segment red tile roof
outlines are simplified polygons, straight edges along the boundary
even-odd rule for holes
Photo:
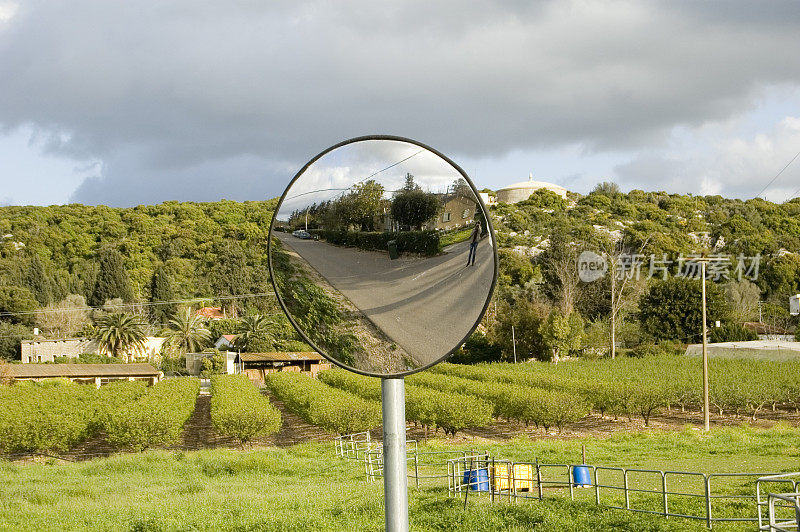
[[[224,312],[222,308],[216,307],[203,307],[195,311],[195,315],[201,316],[208,319],[222,319],[226,317]]]

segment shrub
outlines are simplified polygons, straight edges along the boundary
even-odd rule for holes
[[[381,416],[380,405],[374,401],[369,401],[350,393],[331,387],[308,376],[293,372],[280,372],[267,375],[264,383],[288,408],[310,423],[340,434],[345,434],[365,431],[381,425]]]
[[[89,425],[94,413],[92,406],[97,399],[97,391],[91,386],[70,385],[42,386],[15,386],[0,389],[0,448],[5,453],[28,452],[65,451],[86,438],[89,433]]]
[[[438,254],[440,250],[439,234],[435,231],[405,231],[396,233],[386,232],[364,232],[317,229],[309,231],[324,240],[332,244],[350,247],[354,247],[365,250],[373,250],[386,251],[390,240],[395,240],[397,244],[398,253],[415,253],[430,256]]]
[[[147,393],[131,404],[123,405],[110,413],[103,422],[107,441],[115,447],[141,451],[153,446],[170,444],[176,442],[183,426],[193,412],[200,385],[198,379],[188,378],[166,379],[150,388]]]
[[[217,431],[224,435],[233,437],[243,444],[256,437],[276,433],[281,427],[281,414],[258,390],[245,375],[218,375],[211,378],[211,420]]]
[[[429,389],[408,383],[405,387],[406,401],[406,418],[432,429],[442,428],[446,434],[453,434],[465,428],[484,426],[491,422],[492,406],[485,401],[476,397],[460,393],[452,393]],[[320,378],[323,382],[369,399],[377,401],[381,399],[381,384],[379,379],[359,375],[340,369],[331,369],[320,373]]]

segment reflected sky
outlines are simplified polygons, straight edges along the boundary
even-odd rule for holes
[[[356,184],[372,180],[384,186],[384,196],[388,199],[394,191],[401,189],[405,183],[406,174],[412,174],[417,185],[425,192],[444,193],[451,184],[462,176],[453,166],[439,156],[414,144],[392,140],[368,140],[349,144],[331,151],[313,163],[294,183],[279,209],[276,219],[287,222],[292,212],[301,211],[312,205],[335,199],[347,193]]]

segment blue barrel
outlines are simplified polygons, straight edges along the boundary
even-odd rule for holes
[[[573,475],[574,485],[577,487],[588,487],[592,485],[591,477],[590,472],[590,468],[585,466],[573,466]]]
[[[479,469],[475,470],[470,470],[464,471],[463,478],[464,485],[468,485],[470,490],[477,491],[489,491],[488,469]]]

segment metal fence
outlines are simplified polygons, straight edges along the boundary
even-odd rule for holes
[[[449,496],[474,495],[489,497],[493,501],[541,500],[547,497],[568,497],[572,500],[582,500],[606,507],[658,515],[668,518],[676,517],[703,521],[711,529],[715,523],[762,523],[761,511],[762,505],[756,486],[765,478],[765,473],[710,473],[599,466],[583,464],[551,464],[536,462],[516,462],[501,460],[485,455],[476,455],[447,460]],[[770,506],[765,499],[763,506]],[[763,530],[782,530],[777,528]]]
[[[487,497],[492,501],[518,501],[542,500],[547,497],[568,497],[572,500],[582,500],[606,507],[673,518],[682,518],[704,521],[709,529],[716,523],[758,524],[759,530],[800,532],[800,473],[711,473],[573,464],[553,464],[537,462],[516,462],[492,457],[488,452],[462,451],[420,451],[415,440],[408,440],[407,445],[408,477],[410,486],[446,488],[449,497],[465,496],[465,505],[470,495]],[[383,476],[383,451],[381,442],[372,442],[368,432],[337,437],[335,443],[337,456],[363,461],[367,482],[375,482]]]
[[[798,482],[800,482],[800,473],[786,473],[776,475],[764,476],[758,479],[756,486],[759,530],[780,532],[789,531],[800,531],[800,492],[798,492]],[[777,493],[783,490],[783,493]]]

